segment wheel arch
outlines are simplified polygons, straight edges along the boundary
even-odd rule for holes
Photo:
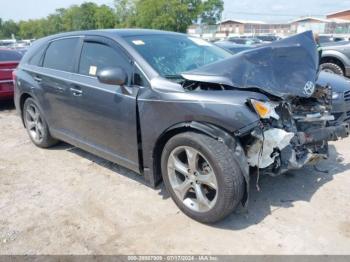
[[[330,54],[331,55],[326,55],[322,56],[321,61],[320,59],[320,64],[329,63],[333,63],[339,66],[340,66],[344,73],[345,73],[345,63],[343,59],[343,58],[340,57],[333,54],[332,55]]]
[[[26,93],[22,93],[19,100],[20,114],[23,126],[25,127],[25,123],[23,115],[23,110],[25,102],[28,98],[30,98],[34,99],[32,95],[28,93],[24,92]]]
[[[246,186],[246,191],[242,202],[245,206],[248,202],[249,188],[249,167],[245,155],[244,151],[240,143],[239,139],[236,138],[226,130],[220,127],[207,123],[193,121],[189,122],[182,122],[170,127],[161,134],[157,140],[152,153],[153,163],[153,174],[147,174],[153,177],[150,178],[150,182],[155,185],[162,181],[161,168],[161,158],[164,147],[167,142],[173,137],[181,133],[188,132],[195,132],[203,134],[208,136],[224,144],[229,147],[236,158],[240,167],[245,180]]]

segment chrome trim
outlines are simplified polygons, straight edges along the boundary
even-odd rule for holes
[[[14,81],[12,80],[0,80],[0,84],[5,83],[14,83]]]

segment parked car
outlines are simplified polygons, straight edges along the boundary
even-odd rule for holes
[[[256,38],[237,37],[231,37],[226,40],[237,44],[248,45],[248,46],[253,45],[261,44],[262,42],[262,41]]]
[[[266,43],[271,42],[273,42],[281,39],[281,38],[275,35],[257,35],[256,38]]]
[[[322,53],[321,58],[320,65],[322,70],[332,73],[345,76],[350,77],[350,42],[344,41],[346,42],[332,42],[321,44]]]
[[[112,30],[72,32],[51,36],[35,42],[26,53],[15,74],[15,105],[31,139],[38,147],[47,148],[62,140],[144,175],[146,182],[153,187],[162,180],[174,201],[182,211],[190,217],[204,223],[216,222],[230,214],[240,204],[248,205],[250,170],[258,170],[261,175],[278,175],[328,157],[328,141],[349,136],[349,125],[343,124],[327,127],[327,121],[332,118],[329,112],[331,108],[331,90],[327,87],[316,86],[314,82],[318,73],[318,59],[312,33],[308,32],[273,43],[268,46],[243,52],[233,56],[225,50],[203,40],[182,34],[160,31],[136,30]]]
[[[216,45],[229,51],[233,54],[234,54],[250,49],[256,47],[252,45],[251,46],[242,44],[238,44],[228,41],[219,41],[214,43],[216,44]]]
[[[321,71],[318,78],[317,83],[318,85],[323,86],[330,85],[332,89],[332,115],[334,116],[334,120],[330,121],[331,124],[338,123],[346,122],[350,122],[350,79],[346,78],[342,76],[323,71]]]
[[[12,73],[18,65],[20,60],[22,56],[21,54],[15,51],[7,49],[1,49],[0,47],[0,100],[8,100],[13,98],[14,93],[14,89],[12,77]]]

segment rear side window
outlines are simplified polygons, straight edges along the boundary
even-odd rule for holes
[[[23,56],[19,53],[14,51],[6,50],[0,50],[0,62],[11,61],[20,61],[22,57]]]
[[[79,38],[71,38],[65,39],[57,40],[51,43],[46,52],[43,65],[44,67],[64,71],[72,72],[74,69],[74,65],[77,48],[79,44]]]
[[[34,54],[29,61],[29,64],[37,66],[41,66],[42,64],[42,60],[46,49],[44,48],[42,48]]]
[[[128,72],[130,72],[130,64],[128,61],[128,59],[122,50],[118,50],[117,48],[113,48],[107,45],[101,43],[91,42],[85,42],[83,46],[79,67],[79,73],[83,75],[92,76],[96,76],[98,70],[105,68],[111,68],[120,67],[124,69]]]

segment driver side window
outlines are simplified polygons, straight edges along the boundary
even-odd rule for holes
[[[95,77],[98,71],[105,68],[113,68],[120,67],[124,69],[128,72],[130,72],[130,64],[126,56],[121,51],[117,51],[116,49],[104,44],[95,42],[84,42],[81,55],[79,66],[79,74]]]

